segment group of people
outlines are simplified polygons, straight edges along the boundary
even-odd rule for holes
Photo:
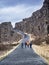
[[[21,45],[22,49],[25,45],[25,48],[28,47],[32,48],[32,43],[28,43],[28,45],[26,41],[25,43],[21,43]]]

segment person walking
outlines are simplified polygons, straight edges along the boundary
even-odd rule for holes
[[[30,48],[32,48],[32,43],[30,43]]]

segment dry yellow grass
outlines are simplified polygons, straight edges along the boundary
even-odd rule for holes
[[[36,53],[44,58],[48,64],[49,65],[49,45],[34,45],[32,46],[33,48]]]
[[[0,60],[2,60],[4,58],[13,51],[18,47],[19,43],[15,43],[14,41],[14,43],[9,45],[8,43],[8,45],[4,45],[2,46],[2,44],[0,44],[1,45],[0,47],[2,47],[2,48],[0,50]],[[4,49],[2,49],[3,48],[4,46]]]
[[[9,50],[0,51],[0,60],[1,60],[7,56],[16,49],[19,45],[15,46],[11,49]]]
[[[9,47],[7,50],[5,49],[6,50],[0,49],[0,60],[2,60],[4,58],[16,49],[19,45],[21,41],[20,39],[18,42],[15,42],[9,45]],[[12,49],[11,47],[12,45]],[[3,47],[3,46],[2,45],[2,47]],[[9,50],[9,48],[10,48],[10,49]]]

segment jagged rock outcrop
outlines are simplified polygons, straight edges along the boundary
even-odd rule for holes
[[[20,40],[22,36],[13,31],[13,26],[12,28],[11,22],[3,22],[5,23],[1,23],[0,26],[0,43],[2,43],[6,42],[10,43]]]
[[[49,0],[44,0],[43,5],[41,9],[36,11],[37,12],[32,13],[32,16],[28,18],[24,19],[22,19],[24,20],[20,22],[15,24],[15,29],[18,29],[23,31],[24,32],[25,32],[37,35],[41,37],[42,36],[48,35],[46,34],[49,33],[48,31],[49,29]]]
[[[8,22],[3,22],[5,23],[0,24],[0,40],[1,42],[5,41],[9,41],[11,37],[10,33],[12,28],[12,26],[10,22],[6,23]]]

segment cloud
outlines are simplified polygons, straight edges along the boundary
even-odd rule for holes
[[[43,1],[44,0],[0,0],[0,8],[4,7],[2,8],[7,7],[12,7],[18,5],[24,4],[30,6],[31,5],[35,6],[33,5],[41,5]]]
[[[0,8],[0,23],[3,22],[7,22],[11,21],[13,26],[14,26],[15,21],[16,22],[19,22],[20,21],[24,18],[30,17],[32,13],[40,8],[41,8],[42,5],[38,6],[26,6],[23,4],[21,5],[17,5],[13,7],[4,8]]]

